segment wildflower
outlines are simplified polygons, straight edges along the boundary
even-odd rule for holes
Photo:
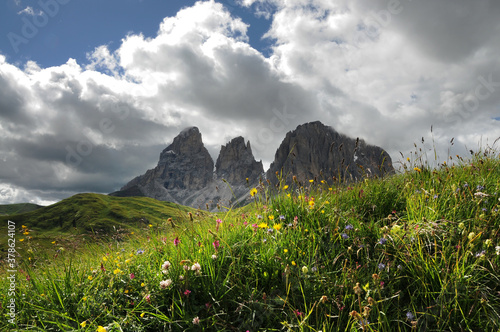
[[[98,326],[97,330],[95,331],[98,332],[107,332],[107,329],[101,326]]]
[[[168,260],[164,262],[161,267],[163,269],[161,270],[166,270],[168,271],[171,266],[171,264]]]
[[[264,219],[263,218],[263,216],[259,214],[258,216],[257,214],[257,219],[260,220]]]
[[[212,244],[215,250],[218,251],[219,247],[220,247],[220,243],[219,240],[215,240]]]
[[[288,253],[288,249],[284,249],[284,253]]]
[[[194,318],[193,319],[192,323],[195,325],[199,325],[200,321],[199,317],[198,316]]]
[[[267,223],[262,222],[263,223],[261,223],[257,226],[260,228],[268,228],[268,227]]]
[[[25,240],[23,239],[19,239],[19,242],[23,242]]]
[[[476,235],[474,232],[470,232],[468,235],[468,239],[471,241],[473,241],[476,236]]]
[[[201,273],[201,266],[198,262],[194,264],[193,264],[191,268],[192,271],[195,271],[196,275],[200,275]]]
[[[346,233],[342,233],[341,235],[343,239],[348,239],[349,237]]]
[[[169,287],[172,283],[172,280],[170,279],[166,279],[168,280],[162,280],[160,283],[160,287],[161,289],[165,289]]]
[[[299,317],[300,317],[304,314],[298,310],[294,310],[294,313]]]
[[[270,215],[268,216],[269,220],[274,220],[274,216],[272,215]]]
[[[250,194],[253,198],[257,193],[258,192],[256,188],[252,188],[250,191]]]
[[[273,233],[274,229],[270,228],[266,231],[269,233]]]
[[[150,229],[151,228],[154,226],[151,224],[148,225]]]
[[[406,314],[406,318],[411,321],[412,321],[416,318],[415,317],[411,311],[408,311]]]
[[[131,278],[129,279],[134,279],[135,277],[134,273],[130,273],[129,277]]]
[[[210,257],[214,260],[218,259],[217,258],[217,255],[214,254]]]
[[[358,295],[362,293],[362,287],[361,289],[360,285],[358,281],[355,286],[354,285],[353,289],[355,293],[356,294]]]
[[[480,191],[485,189],[485,187],[481,185],[479,185],[476,187],[476,191]]]
[[[88,280],[90,280],[90,282],[93,278],[93,276],[88,276]]]
[[[481,250],[483,251],[476,253],[475,257],[477,258],[482,257],[484,256],[486,251],[485,250]]]
[[[140,316],[142,319],[145,315],[145,312],[144,312],[140,314]]]
[[[116,274],[120,274],[122,271],[121,270],[117,268],[117,270],[116,268],[113,272],[116,276]]]
[[[144,287],[145,285],[145,283],[141,283],[141,287]]]
[[[387,239],[383,237],[379,240],[379,242],[378,243],[382,245],[384,245],[387,241]]]
[[[281,230],[282,226],[281,222],[280,224],[277,224],[273,225],[273,228],[277,231],[279,232]]]
[[[297,266],[296,265],[295,261],[293,261],[291,262],[293,266]]]
[[[317,270],[317,266],[316,268],[315,266],[311,268],[311,272],[315,273]]]
[[[421,172],[421,169],[417,167],[414,167],[414,170],[419,173]]]
[[[190,296],[188,295],[192,292],[190,290],[186,289],[183,294],[186,296]]]
[[[355,228],[351,225],[349,224],[345,226],[345,230],[350,231],[348,230],[352,230]]]
[[[179,281],[183,281],[185,277],[183,276],[185,275],[180,275],[179,277]]]
[[[219,228],[222,223],[222,220],[221,219],[217,219],[216,222],[216,230],[218,233]]]
[[[80,323],[80,326],[83,328],[87,327],[86,326],[86,321],[82,321],[84,322]]]
[[[144,250],[140,249],[139,248],[136,252],[137,255],[143,254],[144,252]]]
[[[287,190],[289,187],[290,186],[286,185],[283,187],[283,190]]]
[[[173,242],[176,247],[180,244],[180,240],[177,236],[173,241]]]
[[[496,255],[500,255],[500,246],[496,246],[495,248],[496,252]]]
[[[308,273],[308,269],[307,266],[303,266],[302,269],[301,269],[304,274],[307,274]]]
[[[385,269],[385,264],[381,263],[378,264],[378,269],[381,270]]]
[[[367,302],[368,300],[369,305],[373,306],[377,303],[376,302],[372,297],[368,297]]]
[[[323,295],[320,300],[322,303],[326,303],[328,300],[327,296],[325,295]]]
[[[145,297],[146,302],[151,303],[150,294],[147,294]]]
[[[464,229],[465,228],[465,224],[462,222],[458,224],[458,228],[460,229]]]

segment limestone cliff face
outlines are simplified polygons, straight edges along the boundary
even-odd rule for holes
[[[221,148],[220,154],[217,160],[217,170],[214,174],[214,162],[204,145],[198,128],[192,127],[182,131],[167,148],[162,151],[157,166],[132,180],[119,191],[109,194],[115,196],[144,196],[198,208],[216,209],[218,205],[227,207],[244,200],[248,197],[249,186],[255,185],[259,178],[264,175],[262,163],[255,161],[249,143],[245,144],[243,137],[237,137]],[[248,184],[245,178],[249,179]]]
[[[245,184],[247,180],[250,184],[258,181],[259,177],[263,175],[264,172],[262,162],[257,162],[254,158],[251,148],[250,143],[245,144],[244,138],[240,136],[235,138],[225,145],[221,147],[221,150],[215,165],[217,177],[226,180],[231,184]]]
[[[340,134],[330,127],[324,125],[320,122],[311,122],[299,126],[294,130],[288,133],[276,152],[274,161],[267,172],[267,178],[273,182],[277,182],[276,172],[285,180],[295,175],[298,180],[303,182],[314,178],[331,182],[334,176],[339,179],[346,180],[353,180],[360,179],[364,174],[380,176],[394,171],[390,156],[379,147],[367,145],[363,140],[355,140]]]
[[[262,162],[255,161],[249,141],[246,145],[243,137],[236,137],[222,147],[214,167],[214,163],[203,143],[199,128],[193,127],[183,130],[161,154],[156,167],[135,178],[118,191],[109,195],[118,196],[144,196],[198,208],[214,210],[219,207],[230,207],[235,204],[248,202],[250,188],[257,186],[261,180],[266,178],[272,182],[277,183],[276,171],[289,181],[293,175],[303,182],[314,178],[331,182],[334,176],[340,180],[352,180],[361,179],[363,175],[380,176],[394,171],[391,159],[385,151],[378,147],[367,145],[364,141],[351,139],[338,133],[334,129],[319,122],[311,122],[300,126],[287,134],[276,153],[275,158],[268,171],[264,173]]]

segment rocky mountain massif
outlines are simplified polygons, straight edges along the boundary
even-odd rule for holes
[[[167,148],[161,152],[159,161],[156,167],[135,178],[118,191],[110,194],[114,196],[145,196],[189,206],[214,210],[218,207],[228,207],[236,203],[244,202],[249,197],[249,189],[258,185],[260,180],[268,179],[272,184],[278,181],[276,174],[280,174],[284,180],[291,181],[291,177],[295,175],[298,181],[304,181],[315,178],[332,182],[334,175],[337,179],[356,180],[366,174],[370,176],[380,176],[394,172],[390,156],[381,148],[368,145],[362,140],[355,140],[339,134],[332,128],[324,125],[320,122],[312,122],[298,126],[295,130],[288,133],[275,154],[275,158],[268,171],[264,173],[262,162],[257,162],[254,157],[249,142],[245,144],[244,137],[236,137],[222,147],[215,164],[203,144],[201,134],[196,127],[187,128],[180,133]]]

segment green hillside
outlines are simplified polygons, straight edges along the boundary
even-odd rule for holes
[[[168,202],[164,202],[144,197],[129,197],[125,198],[91,193],[84,193],[75,195],[50,206],[42,207],[34,211],[6,216],[0,216],[0,245],[2,249],[3,257],[7,247],[7,224],[9,220],[14,223],[18,236],[24,236],[25,239],[37,244],[39,249],[53,247],[52,242],[65,243],[76,250],[83,241],[90,236],[94,239],[120,239],[125,234],[149,226],[155,229],[169,218],[180,220],[187,218],[187,212],[193,209]]]
[[[7,215],[11,215],[34,211],[44,206],[28,203],[17,203],[19,204],[14,204],[0,205],[0,216]]]

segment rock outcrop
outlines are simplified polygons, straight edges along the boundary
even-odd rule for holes
[[[263,169],[262,161],[257,162],[252,153],[250,142],[245,143],[244,137],[236,137],[222,147],[214,167],[214,162],[203,144],[201,134],[196,126],[186,129],[179,134],[167,148],[162,151],[156,167],[135,178],[118,191],[109,195],[118,196],[144,196],[194,207],[213,210],[246,202],[249,196],[249,189],[256,186],[265,178],[276,184],[278,180],[276,173],[281,174],[284,181],[289,181],[293,175],[303,182],[315,178],[332,182],[334,176],[340,180],[356,180],[366,175],[379,176],[394,172],[390,156],[379,147],[367,145],[364,141],[351,139],[318,122],[312,122],[300,126],[287,134],[276,153],[274,160],[266,174]]]
[[[235,185],[246,183],[248,178],[248,183],[255,183],[264,172],[262,162],[255,161],[249,141],[246,145],[243,137],[240,136],[233,139],[224,146],[222,146],[217,160],[215,165],[217,178],[223,179],[227,180],[230,184]]]
[[[380,176],[394,172],[390,156],[381,148],[368,145],[362,140],[355,140],[340,134],[333,129],[318,121],[300,125],[293,131],[287,133],[285,138],[276,152],[274,161],[267,172],[267,179],[274,183],[278,181],[276,174],[284,181],[289,181],[291,176],[296,176],[298,181],[304,182],[311,179],[317,179],[332,182],[334,176],[340,180],[353,180],[360,179],[364,175]]]
[[[196,126],[182,131],[167,148],[162,151],[157,166],[144,174],[133,179],[118,191],[110,194],[114,196],[144,196],[199,208],[208,208],[212,210],[218,207],[227,207],[246,199],[249,193],[249,187],[256,184],[264,173],[262,163],[254,160],[249,141],[246,145],[243,137],[237,137],[221,148],[220,154],[217,160],[216,169],[214,173],[214,163],[209,153],[203,144],[201,134]]]

